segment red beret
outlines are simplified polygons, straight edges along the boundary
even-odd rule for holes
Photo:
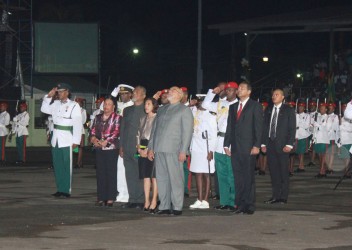
[[[164,89],[162,90],[160,95],[162,95],[166,93],[166,95],[169,91],[169,89]]]
[[[78,97],[74,99],[76,100],[74,101],[79,102],[83,102],[86,100],[84,98]]]
[[[328,106],[330,107],[334,107],[335,109],[336,105],[335,103],[329,103]]]
[[[96,103],[100,103],[104,101],[106,99],[103,97],[98,98],[95,102]]]
[[[227,88],[233,88],[238,89],[238,84],[235,82],[228,82],[224,87],[225,91]]]
[[[287,105],[294,106],[296,105],[296,103],[292,101],[290,102],[288,102]]]
[[[304,102],[300,102],[299,104],[298,102],[298,106],[305,107],[306,107],[306,104]]]
[[[0,104],[0,106],[4,106],[8,107],[8,103],[4,101],[1,101]]]
[[[324,106],[325,107],[329,106],[327,105],[329,104],[323,102],[319,103],[319,107]]]
[[[315,102],[311,102],[307,105],[310,106],[317,106],[317,103]]]
[[[21,108],[24,107],[22,108],[27,108],[27,104],[24,102],[23,102],[19,104],[19,107]]]
[[[180,88],[183,92],[187,92],[188,91],[187,87],[180,87]]]
[[[268,102],[265,102],[265,101],[261,103],[263,105],[261,106],[267,107],[268,106]]]

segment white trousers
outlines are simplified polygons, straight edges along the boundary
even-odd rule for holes
[[[126,179],[125,171],[125,167],[123,163],[123,157],[122,159],[119,155],[118,159],[117,168],[117,189],[119,193],[116,199],[117,202],[128,202],[129,198],[129,196]]]

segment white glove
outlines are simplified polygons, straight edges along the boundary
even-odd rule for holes
[[[118,86],[111,92],[111,96],[116,97],[117,97],[118,94],[120,90],[120,85]]]
[[[17,117],[14,117],[13,120],[15,122],[17,122]]]

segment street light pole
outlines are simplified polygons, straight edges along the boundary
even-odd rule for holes
[[[203,72],[201,66],[201,47],[202,29],[202,0],[198,0],[198,28],[197,47],[197,93],[201,93],[201,91],[203,87]]]

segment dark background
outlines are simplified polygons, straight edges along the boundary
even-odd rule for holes
[[[34,21],[66,22],[99,22],[101,29],[101,67],[102,87],[106,88],[110,81],[109,90],[119,83],[127,83],[133,85],[143,85],[147,87],[150,95],[157,90],[174,85],[187,86],[194,93],[196,89],[197,18],[198,0],[155,0],[151,1],[143,0],[133,1],[105,0],[33,0],[33,13]],[[218,81],[239,80],[242,73],[240,62],[245,52],[244,37],[241,33],[235,36],[235,44],[236,52],[233,59],[236,65],[231,65],[231,41],[230,36],[220,36],[217,31],[207,29],[208,25],[282,13],[311,9],[328,6],[351,5],[351,1],[307,0],[290,1],[284,0],[258,1],[228,0],[203,0],[203,18],[202,61],[204,90],[215,85]],[[258,80],[272,72],[277,75],[274,79],[283,81],[287,78],[294,77],[297,71],[311,70],[313,64],[320,60],[328,62],[329,40],[329,33],[263,35],[258,37],[253,44],[251,54],[257,56],[252,59],[251,79],[256,87],[262,83]],[[349,34],[337,34],[335,50],[347,49],[351,47]],[[292,76],[285,74],[281,76],[278,72],[284,68],[290,68]],[[267,55],[270,60],[268,64],[262,64],[260,56]],[[131,53],[134,46],[141,52],[135,56]]]

